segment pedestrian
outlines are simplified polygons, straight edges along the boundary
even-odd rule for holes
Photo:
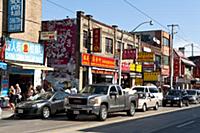
[[[27,101],[30,97],[34,96],[34,92],[35,94],[33,87],[33,85],[30,85],[28,88],[27,92],[26,93],[26,99]]]
[[[14,86],[10,86],[9,93],[9,103],[12,110],[15,110],[16,94]]]
[[[54,91],[53,87],[51,83],[48,83],[47,90],[45,91],[50,92],[54,92]]]
[[[36,88],[36,93],[39,94],[45,93],[45,90],[41,87],[43,86],[38,85]]]
[[[20,102],[22,97],[21,93],[21,89],[18,83],[15,85],[15,89],[16,93],[15,92],[17,102]]]

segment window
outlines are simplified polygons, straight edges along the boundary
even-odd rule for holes
[[[86,49],[87,48],[88,36],[88,32],[87,31],[83,31],[83,45]]]
[[[133,49],[133,45],[129,44],[127,44],[127,49]]]
[[[118,85],[117,88],[119,95],[122,95],[122,91],[120,87]]]
[[[164,56],[163,59],[164,60],[163,64],[165,65],[169,65],[169,57],[168,56]]]
[[[169,46],[169,39],[168,39],[165,37],[163,37],[163,45],[165,46]]]
[[[112,55],[113,51],[113,40],[110,38],[106,38],[105,42],[106,44],[105,50],[107,53],[111,53]]]
[[[117,92],[117,91],[115,87],[116,86],[112,86],[110,89],[110,92]]]
[[[155,57],[156,69],[162,68],[161,67],[161,56],[159,55],[155,55]]]
[[[117,43],[117,48],[115,48],[119,51],[120,51],[121,43],[119,40]],[[122,51],[124,48],[124,42],[122,45]]]
[[[150,93],[158,93],[160,91],[156,88],[150,87],[149,89]]]

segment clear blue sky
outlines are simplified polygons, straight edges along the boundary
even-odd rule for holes
[[[161,24],[166,27],[170,24],[178,24],[179,28],[174,29],[179,33],[176,34],[174,39],[175,47],[182,46],[187,44],[194,43],[196,47],[194,49],[200,53],[200,2],[199,0],[167,0],[163,1],[159,0],[42,0],[43,5],[42,10],[42,20],[62,19],[68,16],[72,18],[76,18],[76,11],[83,11],[87,14],[92,15],[94,19],[110,25],[116,24],[121,29],[125,30],[130,31],[136,27],[136,26],[142,22],[150,20],[150,18],[144,15],[137,10],[131,6],[125,1],[127,1],[157,21]],[[168,30],[159,25],[156,21],[153,26],[146,25],[142,25],[138,30],[144,30],[161,29],[168,32]],[[191,55],[191,48],[187,45],[186,49],[188,55]],[[59,5],[67,9],[59,7],[49,1],[55,2]],[[66,9],[72,10],[68,12]],[[197,52],[194,53],[197,55]]]

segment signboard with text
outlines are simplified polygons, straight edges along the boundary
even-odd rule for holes
[[[125,59],[136,59],[136,49],[124,49],[123,51],[122,58]]]
[[[34,43],[20,40],[16,39],[8,38],[6,38],[6,42],[5,57],[6,60],[20,61],[25,62],[38,63],[43,64],[44,58],[44,46],[41,44]]]
[[[144,72],[144,81],[158,81],[159,75],[161,73],[157,72]]]
[[[140,64],[130,64],[130,71],[137,72],[142,72],[142,65]]]
[[[101,28],[94,28],[93,31],[93,52],[101,52]]]
[[[24,31],[24,17],[25,1],[23,0],[8,0],[8,28],[7,26],[8,30],[9,33],[22,32]]]
[[[142,62],[154,62],[155,60],[155,54],[152,52],[139,52],[138,55],[137,61]]]

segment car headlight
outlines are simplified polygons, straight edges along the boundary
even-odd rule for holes
[[[66,105],[69,104],[69,99],[66,97],[64,100],[64,104]]]
[[[89,104],[92,105],[100,105],[101,103],[101,99],[99,98],[93,98],[89,99]]]
[[[37,108],[38,107],[37,104],[33,104],[32,106],[33,108]]]
[[[174,100],[179,100],[179,97],[175,97]]]

